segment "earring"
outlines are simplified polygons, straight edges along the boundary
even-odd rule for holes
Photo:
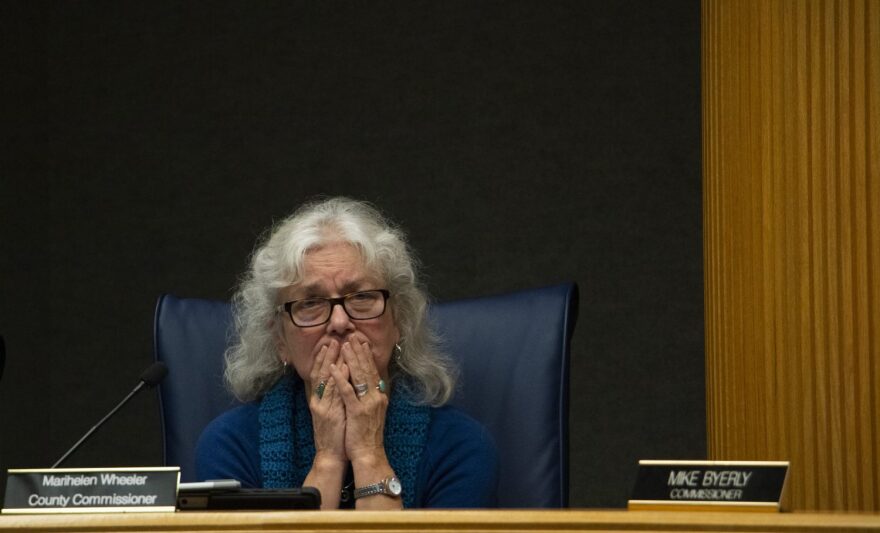
[[[393,351],[393,355],[396,361],[399,362],[401,358],[402,354],[402,349],[400,345],[401,344],[395,343],[394,349]]]

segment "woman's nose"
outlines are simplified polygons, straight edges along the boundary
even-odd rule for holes
[[[328,332],[340,334],[346,333],[354,329],[354,324],[346,312],[342,305],[334,305],[331,311],[331,315],[328,324]]]

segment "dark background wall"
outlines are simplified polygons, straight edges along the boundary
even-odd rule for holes
[[[705,447],[700,181],[699,4],[696,0],[665,2],[622,1],[482,2],[468,0],[435,2],[6,2],[0,5],[2,48],[2,165],[0,179],[0,331],[7,339],[9,358],[0,389],[0,468],[48,466],[126,392],[152,357],[152,315],[160,293],[228,299],[259,232],[315,194],[342,194],[373,201],[408,230],[425,266],[427,286],[438,301],[575,280],[581,287],[580,315],[572,353],[571,480],[573,506],[624,506],[639,458],[703,458]],[[162,462],[157,400],[152,392],[139,396],[69,462],[69,466],[154,465]]]

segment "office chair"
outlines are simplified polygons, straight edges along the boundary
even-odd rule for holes
[[[444,348],[458,362],[461,372],[453,403],[484,424],[495,437],[500,461],[498,500],[500,508],[568,507],[568,426],[570,341],[576,321],[578,306],[578,285],[571,283],[505,294],[432,304],[428,313],[443,341]],[[195,445],[202,430],[213,418],[236,404],[222,383],[223,354],[229,340],[231,316],[229,303],[162,295],[157,302],[154,326],[154,356],[169,367],[169,375],[159,387],[166,465],[181,466],[181,481],[195,481],[194,461]]]

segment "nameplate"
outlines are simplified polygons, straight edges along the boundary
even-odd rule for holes
[[[2,513],[13,514],[63,513],[112,512],[158,512],[175,510],[180,467],[146,467],[142,468],[69,469],[9,469]]]
[[[627,503],[630,510],[706,510],[783,511],[785,487],[789,466],[788,461],[673,461],[641,460],[639,464],[639,469],[632,497]]]

